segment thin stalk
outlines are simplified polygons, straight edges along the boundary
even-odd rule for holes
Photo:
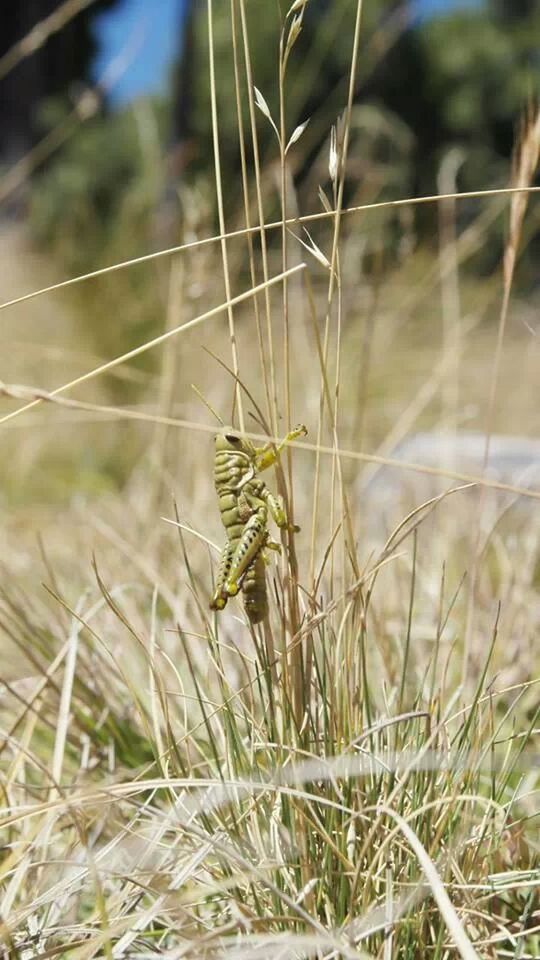
[[[397,710],[400,715],[403,711],[403,706],[404,696],[407,679],[412,628],[415,597],[417,558],[417,540],[418,532],[416,528],[413,533],[413,556],[411,582],[409,605],[406,637],[402,668]]]
[[[225,229],[220,154],[219,133],[217,113],[217,102],[215,68],[212,0],[207,0],[210,80],[212,128],[215,168],[215,180],[218,206],[219,226],[222,237],[221,248],[226,297],[228,302],[227,308],[234,374],[239,375],[238,356],[234,317],[231,301],[231,288],[228,257],[227,242],[224,237]],[[235,395],[235,404],[238,408],[238,413],[240,429],[244,432],[245,426],[241,392],[237,380],[234,387]]]
[[[157,422],[154,436],[151,460],[155,476],[155,484],[149,493],[147,513],[155,527],[155,508],[159,502],[165,466],[170,425],[164,422]],[[164,350],[160,375],[158,408],[160,417],[166,419],[171,418],[173,412],[178,352],[174,344],[169,343]],[[169,277],[169,292],[167,305],[165,331],[168,332],[172,330],[182,310],[183,299],[184,263],[181,259],[171,261]]]
[[[240,73],[237,31],[237,15],[236,11],[238,0],[231,0],[231,25],[233,48],[237,119],[239,139],[245,223],[247,231],[246,235],[252,285],[254,286],[257,281],[251,221],[248,174],[246,154]],[[268,363],[265,353],[258,298],[254,298],[253,304],[256,324],[259,350],[259,357],[265,392],[268,413],[271,409],[271,396],[268,375]]]
[[[259,226],[253,230],[260,232],[263,275],[265,283],[269,277],[268,256],[263,198],[262,189],[260,159],[256,118],[256,109],[253,91],[254,89],[245,7],[245,0],[240,0],[240,11],[245,63],[253,154]],[[278,432],[277,401],[275,363],[270,298],[269,291],[265,287],[265,305],[270,374],[270,397],[268,415],[275,436]]]
[[[229,307],[239,303],[260,292],[268,286],[281,281],[282,277],[280,274],[259,285],[250,289],[226,302],[215,307],[193,319],[166,332],[113,359],[102,364],[88,372],[79,376],[50,392],[46,399],[50,399],[98,376],[143,353],[206,320],[218,315]],[[38,397],[22,407],[0,418],[0,424],[7,422],[43,402],[43,397]],[[305,268],[305,264],[301,264],[291,269],[291,273]]]
[[[334,291],[339,263],[338,258],[341,227],[341,215],[346,175],[346,168],[352,111],[356,83],[363,0],[358,0],[357,5],[347,103],[344,125],[343,140],[340,159],[341,173],[335,192],[335,203],[333,233],[325,324],[323,355],[323,366],[326,371],[328,364],[331,313]],[[319,444],[322,437],[322,422],[324,413],[323,384],[321,384],[320,419],[318,427],[318,440]],[[335,407],[332,419],[332,426],[334,437],[334,443],[337,449],[336,435],[337,431],[337,410]],[[341,344],[338,338],[336,349],[336,376],[339,369]],[[318,485],[314,505],[314,513],[318,514]],[[342,489],[344,491],[341,467],[339,463]],[[331,531],[333,528],[333,520],[331,516]]]
[[[507,324],[510,299],[528,199],[527,193],[515,193],[511,201],[509,231],[503,258],[503,293],[490,386],[485,430],[486,434],[482,472],[484,478],[488,466],[492,433],[494,426],[496,400],[501,368],[503,347]],[[533,182],[540,160],[540,109],[531,109],[524,120],[521,136],[516,145],[512,175],[512,186],[527,188]],[[478,573],[481,552],[480,543],[486,493],[484,485],[481,490],[473,527],[471,575],[469,581],[464,647],[462,681],[464,686],[467,678],[473,630]]]
[[[262,246],[266,232],[282,228],[282,219],[275,221],[252,227],[239,229],[187,242],[94,270],[27,293],[0,304],[2,310],[43,295],[134,266],[140,265],[192,249],[196,249],[226,240],[240,238],[249,233],[260,233]],[[342,215],[349,215],[384,209],[406,207],[434,203],[453,198],[459,200],[540,193],[540,187],[520,187],[500,188],[489,190],[462,192],[446,196],[438,194],[433,196],[413,197],[352,206],[341,209]],[[335,216],[336,210],[330,210],[289,218],[287,222],[287,226],[316,222],[329,219]],[[247,94],[253,100],[252,89]]]
[[[282,226],[281,234],[282,254],[282,264],[288,263],[287,198],[287,171],[286,148],[287,139],[285,101],[286,60],[285,55],[285,28],[280,36],[279,65],[279,130]],[[287,558],[288,568],[285,572],[286,578],[290,632],[293,637],[299,628],[298,567],[293,530],[289,529],[287,535]],[[283,328],[283,353],[285,408],[285,415],[288,431],[292,429],[291,407],[290,369],[289,289],[287,279],[284,277],[282,288]],[[292,702],[297,726],[300,727],[304,708],[303,659],[302,644],[295,644],[290,655],[290,678],[292,682],[292,688],[289,692]],[[288,485],[284,491],[289,521],[292,525],[294,516],[294,497],[291,450],[287,450],[287,463]]]
[[[459,264],[457,246],[456,215],[456,200],[442,200],[438,208],[439,216],[439,256],[441,301],[443,320],[443,350],[449,374],[445,378],[443,392],[445,425],[455,435],[457,428],[459,397],[459,360],[462,347],[461,319],[461,302],[459,282]],[[438,182],[441,194],[449,193],[455,190],[457,173],[464,159],[461,151],[451,150],[444,158],[439,171]],[[450,465],[455,458],[451,454]]]

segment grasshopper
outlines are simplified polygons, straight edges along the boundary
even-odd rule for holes
[[[214,593],[210,600],[210,609],[223,610],[230,597],[235,596],[242,587],[245,609],[251,623],[255,624],[264,620],[268,612],[265,570],[265,548],[280,550],[280,545],[271,540],[267,525],[269,512],[278,527],[283,529],[289,526],[282,499],[272,494],[258,475],[276,462],[283,447],[290,441],[307,434],[306,426],[299,425],[276,446],[270,443],[258,448],[248,439],[227,428],[215,437],[215,453],[214,479],[222,521],[228,537],[221,554]]]

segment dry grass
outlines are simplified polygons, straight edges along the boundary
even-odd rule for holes
[[[0,931],[9,957],[340,958],[532,958],[540,956],[538,885],[538,646],[538,490],[494,480],[480,466],[471,486],[455,463],[434,471],[443,491],[421,486],[388,488],[378,468],[418,426],[460,426],[465,418],[491,430],[534,425],[538,357],[526,303],[515,307],[516,331],[501,348],[492,331],[501,295],[494,283],[461,282],[464,265],[482,244],[486,221],[499,213],[504,193],[478,200],[478,215],[463,234],[445,229],[439,262],[409,246],[402,262],[369,271],[365,265],[370,223],[381,233],[394,207],[344,215],[343,204],[355,63],[362,45],[361,4],[352,45],[349,106],[332,144],[325,216],[304,235],[294,217],[298,203],[289,171],[286,70],[305,5],[294,4],[276,49],[279,98],[275,178],[260,166],[257,137],[268,107],[256,98],[244,0],[232,0],[238,103],[248,106],[239,223],[228,224],[219,201],[219,243],[185,237],[154,284],[164,301],[162,332],[111,360],[93,360],[57,385],[7,382],[1,422],[14,480],[2,533],[1,643],[6,664],[0,709],[3,860],[0,893]],[[271,611],[268,623],[251,630],[234,601],[223,614],[210,615],[208,600],[221,537],[212,479],[211,416],[198,394],[226,420],[243,415],[248,433],[278,435],[299,420],[309,425],[308,441],[295,443],[268,484],[282,493],[302,532],[285,537],[283,556],[268,569]],[[456,341],[439,329],[438,294],[446,246],[460,298]],[[94,472],[108,474],[104,448],[122,467],[96,490],[80,481],[94,439],[101,453]],[[140,382],[137,404],[108,403],[113,369]],[[260,228],[277,184],[282,214],[280,239]],[[86,280],[89,299],[100,283],[114,283],[119,266]],[[219,89],[212,69],[215,150],[219,156]],[[160,364],[143,371],[132,362],[156,346]],[[508,394],[519,358],[523,390]],[[102,393],[86,393],[86,383],[103,381]],[[44,486],[41,499],[30,479],[37,475]]]

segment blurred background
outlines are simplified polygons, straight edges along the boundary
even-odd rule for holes
[[[3,822],[0,921],[5,956],[102,955],[120,956],[268,956],[265,930],[301,931],[305,910],[352,948],[383,956],[402,957],[448,956],[453,942],[420,874],[417,847],[390,830],[381,799],[417,830],[483,956],[538,957],[538,767],[537,760],[540,609],[540,313],[540,206],[537,193],[503,193],[508,186],[539,184],[540,3],[536,0],[302,0],[4,0],[0,4],[0,619]],[[213,483],[214,435],[219,420],[240,426],[239,392],[248,429],[283,436],[291,424],[305,423],[309,433],[265,476],[270,490],[284,494],[297,534],[282,532],[284,550],[267,564],[270,619],[250,634],[237,597],[214,617],[208,606],[224,536]],[[254,786],[277,770],[288,776],[296,758],[368,755],[387,747],[408,769],[371,764],[369,775],[309,779],[330,805],[279,793],[209,790],[196,809],[180,782],[148,777],[247,777]],[[307,269],[211,316],[204,315],[303,261]],[[358,5],[363,6],[358,61],[351,72]],[[338,939],[328,939],[316,955],[336,955]],[[420,751],[422,763],[415,775],[407,757]],[[431,777],[427,747],[441,756]],[[164,333],[169,339],[133,353]]]
[[[35,290],[165,248],[210,237],[218,232],[211,112],[206,4],[185,0],[34,0],[2,5],[0,64],[0,296],[4,304]],[[437,430],[483,431],[501,296],[501,265],[507,225],[508,199],[495,197],[368,211],[343,221],[342,444],[348,448],[387,455],[405,449],[409,460],[439,462],[441,447],[425,445],[425,434]],[[502,188],[509,185],[521,118],[537,92],[540,75],[540,7],[531,0],[365,0],[344,203],[353,206],[433,194]],[[3,309],[1,329],[4,381],[50,389],[223,301],[221,251],[213,244],[194,248],[182,258],[165,257],[103,275]],[[9,514],[121,491],[137,465],[156,455],[167,491],[178,485],[178,436],[151,438],[149,428],[100,413],[45,405],[2,424],[3,456],[10,465],[0,497]],[[355,4],[347,0],[309,0],[286,76],[286,128],[311,120],[288,156],[290,214],[319,212],[332,191],[328,163],[331,128],[345,107]],[[253,80],[276,118],[279,112],[277,74],[280,6],[241,5],[217,3],[213,12],[219,131],[225,219],[229,231],[257,222],[244,57],[244,27],[249,40]],[[209,332],[188,334],[169,352],[152,351],[79,389],[76,398],[209,422],[209,415],[191,388],[192,380],[228,419],[213,367],[200,342],[229,357],[226,319],[220,319]],[[539,425],[533,385],[539,382],[539,207],[532,196],[521,243],[496,408],[496,433],[533,439]],[[279,152],[270,122],[257,114],[262,200],[267,222],[280,217]],[[249,286],[249,246],[243,237],[229,247],[234,294]],[[297,374],[310,399],[296,417],[305,420],[319,406],[316,363],[311,393],[309,372]],[[328,250],[329,225],[313,223],[313,241]],[[272,270],[280,267],[276,233],[268,236]],[[301,310],[295,320],[300,348],[309,323]],[[247,205],[242,195],[242,161],[252,190]],[[255,335],[251,327],[243,354],[248,368]],[[242,68],[240,98],[235,87],[235,51]],[[6,397],[1,406],[6,414],[21,402]],[[305,255],[299,243],[293,244],[292,258]],[[195,496],[186,480],[179,496]],[[311,258],[317,295],[317,263]],[[211,454],[203,437],[204,462]],[[373,479],[368,468],[362,488]]]

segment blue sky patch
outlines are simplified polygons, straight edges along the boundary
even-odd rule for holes
[[[123,105],[142,95],[157,94],[166,90],[171,69],[177,58],[180,47],[183,20],[184,0],[121,0],[113,9],[98,15],[94,22],[94,31],[98,44],[98,53],[93,66],[93,79],[97,81],[116,57],[125,55],[126,63],[110,91],[110,99],[113,104]],[[484,0],[413,0],[413,7],[420,18],[441,14],[456,7],[480,6]]]

